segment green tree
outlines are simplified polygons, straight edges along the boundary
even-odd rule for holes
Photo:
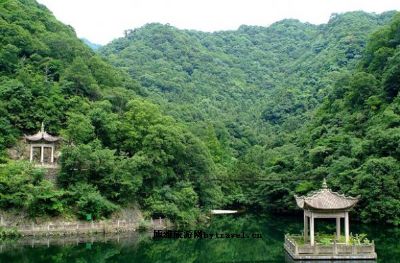
[[[98,97],[98,88],[97,83],[90,71],[90,70],[83,60],[83,59],[78,57],[74,59],[70,66],[66,68],[62,78],[63,84],[62,90],[66,93],[72,95],[80,95],[87,96],[93,99]]]

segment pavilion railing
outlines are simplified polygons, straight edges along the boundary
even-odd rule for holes
[[[327,244],[320,244],[316,243],[313,247],[309,244],[297,244],[296,239],[303,237],[299,235],[293,235],[285,234],[285,248],[291,251],[295,255],[346,255],[369,254],[375,254],[375,245],[373,240],[371,243],[365,244],[350,244],[336,243],[325,245]]]

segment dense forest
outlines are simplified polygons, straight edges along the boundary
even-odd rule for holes
[[[225,204],[233,206],[243,205],[255,209],[282,213],[294,211],[293,193],[302,194],[319,187],[323,178],[327,178],[330,185],[334,190],[362,197],[359,214],[364,221],[384,219],[393,224],[400,224],[399,182],[399,142],[397,89],[398,85],[396,51],[398,45],[399,17],[392,12],[387,12],[380,15],[356,12],[341,14],[333,14],[327,24],[317,26],[293,20],[284,20],[267,27],[242,26],[236,31],[209,33],[176,29],[170,25],[150,24],[138,29],[127,31],[125,36],[100,49],[100,53],[115,66],[122,69],[139,82],[145,91],[144,95],[162,107],[167,113],[188,124],[192,132],[204,141],[212,154],[225,196]],[[392,92],[389,101],[385,86],[389,77]]]
[[[0,209],[24,211],[33,217],[49,216],[84,217],[89,213],[97,219],[106,217],[130,204],[137,205],[150,216],[165,216],[181,223],[195,222],[207,208],[242,207],[266,212],[291,213],[296,211],[293,194],[302,194],[319,187],[324,177],[334,190],[362,197],[356,215],[364,221],[382,220],[395,225],[400,224],[400,104],[398,92],[400,88],[400,15],[394,12],[386,12],[379,15],[360,12],[333,14],[327,24],[314,25],[292,20],[283,20],[268,27],[242,26],[237,30],[211,33],[177,29],[169,25],[150,24],[138,29],[125,31],[125,36],[94,51],[77,38],[73,28],[62,24],[43,6],[32,0],[1,0],[0,8]],[[43,120],[49,132],[63,137],[61,166],[56,185],[44,178],[44,171],[32,166],[27,162],[10,160],[6,150],[18,142],[23,134],[35,133]]]
[[[161,214],[183,222],[194,222],[200,214],[200,208],[210,207],[221,199],[222,193],[219,186],[211,180],[215,175],[215,166],[211,156],[205,145],[182,124],[162,112],[159,107],[140,96],[140,85],[123,72],[108,64],[77,38],[73,29],[58,22],[46,8],[32,0],[10,0],[1,2],[0,9],[1,50],[0,55],[0,148],[1,154],[0,181],[0,208],[6,210],[25,211],[33,217],[44,216],[76,216],[84,218],[89,213],[96,219],[106,217],[127,204],[136,203],[151,213]],[[60,134],[64,140],[61,161],[61,168],[56,185],[43,178],[44,171],[33,167],[27,162],[9,160],[6,148],[11,147],[25,134],[31,134],[39,130],[42,120],[51,134]]]

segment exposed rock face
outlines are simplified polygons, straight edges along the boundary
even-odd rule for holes
[[[22,160],[24,159],[29,160],[29,150],[26,144],[24,139],[20,139],[12,148],[7,149],[8,154],[11,159],[16,160]]]

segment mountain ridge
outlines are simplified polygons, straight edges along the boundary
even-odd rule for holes
[[[302,23],[297,20],[285,20],[277,22],[269,27],[242,26],[239,30],[208,33],[188,30],[181,30],[169,25],[154,23],[128,32],[125,38],[117,39],[100,49],[99,53],[115,65],[126,70],[134,79],[138,80],[149,94],[149,98],[165,107],[167,112],[178,118],[185,120],[190,113],[178,106],[179,110],[170,108],[176,104],[185,105],[189,100],[191,107],[209,99],[216,105],[226,102],[221,108],[228,111],[228,115],[217,109],[202,115],[201,120],[210,119],[210,113],[223,120],[235,112],[248,111],[248,123],[254,122],[261,126],[266,125],[260,122],[260,115],[264,115],[268,125],[281,122],[287,117],[284,111],[292,111],[296,109],[279,109],[278,105],[264,102],[271,96],[270,90],[279,86],[283,95],[294,88],[294,100],[299,96],[308,96],[310,100],[318,99],[318,93],[323,93],[325,82],[320,82],[323,77],[306,73],[314,70],[315,75],[338,71],[342,68],[354,68],[362,52],[362,45],[366,43],[368,36],[375,28],[388,22],[394,12],[385,12],[380,15],[369,14],[364,12],[353,12],[334,16],[333,15],[329,23],[321,25]],[[246,109],[240,109],[229,97],[241,97],[242,93],[249,97]],[[354,35],[347,40],[343,38],[341,31]],[[339,34],[332,32],[331,23],[338,27]],[[158,67],[164,67],[165,73],[158,72]],[[331,41],[327,43],[326,34],[330,34]],[[255,119],[250,117],[254,112],[259,116]],[[354,23],[348,28],[352,18]],[[319,103],[310,101],[309,105]],[[308,39],[313,39],[312,45]],[[260,104],[256,109],[254,104]],[[298,103],[293,100],[291,104]]]
[[[177,29],[168,25],[152,24],[128,32],[125,38],[118,39],[98,51],[111,63],[124,70],[141,84],[148,98],[162,107],[167,113],[187,123],[191,130],[205,142],[219,168],[217,177],[225,179],[222,189],[227,193],[228,203],[281,213],[291,213],[295,211],[292,194],[301,194],[319,187],[322,179],[326,177],[334,190],[364,196],[359,209],[361,219],[369,221],[368,215],[376,212],[391,224],[398,224],[398,212],[394,219],[376,207],[381,205],[376,199],[380,193],[388,200],[388,206],[397,206],[399,197],[384,193],[384,189],[378,194],[373,195],[365,184],[378,184],[364,179],[376,177],[388,181],[387,188],[396,188],[396,178],[399,168],[395,163],[399,158],[388,138],[395,140],[396,126],[385,132],[378,132],[380,125],[376,118],[382,114],[376,112],[379,107],[387,108],[391,112],[394,105],[384,100],[380,80],[382,76],[376,73],[376,69],[386,73],[388,85],[384,84],[391,99],[397,94],[395,75],[397,68],[388,58],[396,60],[394,47],[389,40],[395,38],[397,12],[387,12],[377,15],[358,11],[333,15],[327,24],[317,25],[302,23],[297,20],[286,20],[275,23],[269,27],[243,26],[238,30],[211,33]],[[390,153],[382,152],[376,148],[371,138],[379,140]],[[389,113],[395,126],[397,113]],[[383,172],[373,171],[373,165],[378,165]],[[247,180],[241,184],[230,179]],[[364,64],[372,71],[366,74]],[[367,119],[374,115],[374,122]],[[389,65],[392,73],[386,72]]]

